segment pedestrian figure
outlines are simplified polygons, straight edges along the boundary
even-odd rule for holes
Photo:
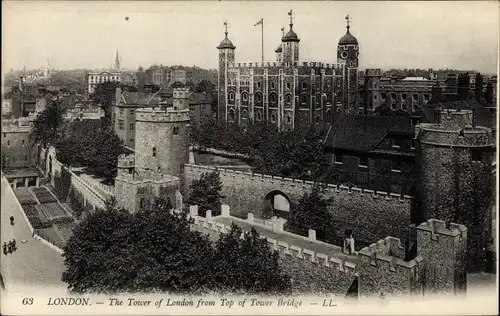
[[[8,253],[7,250],[7,246],[6,242],[4,242],[3,247],[4,256],[5,255],[9,254]]]
[[[8,248],[8,253],[11,254],[12,252],[12,241],[9,241],[7,246]]]
[[[12,216],[10,216],[10,223],[13,227],[14,223],[15,225],[14,221],[14,217]]]
[[[17,240],[13,239],[12,244],[13,251],[16,251],[17,250],[16,245],[16,241]]]

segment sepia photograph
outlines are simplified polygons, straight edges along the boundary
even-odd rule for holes
[[[497,128],[500,7],[495,1],[6,1],[2,2],[1,220],[0,311],[2,315],[386,315],[493,315],[498,313]]]

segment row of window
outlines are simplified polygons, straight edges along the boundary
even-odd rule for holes
[[[309,94],[304,93],[299,96],[296,96],[296,103],[306,104],[309,104]],[[274,93],[269,93],[268,99],[270,103],[276,103],[278,100],[278,94]],[[293,96],[289,92],[284,96],[286,104],[291,104]],[[255,99],[256,103],[262,103],[262,93],[255,93]],[[245,92],[241,93],[241,98],[243,102],[248,102],[249,94]],[[228,94],[228,100],[232,102],[235,101],[235,92],[231,91]],[[319,105],[321,101],[321,96],[313,96],[315,99],[317,104]],[[322,94],[324,99],[328,99],[328,96],[326,94]]]
[[[92,78],[92,76],[89,80],[89,83],[101,83],[111,81],[116,82],[114,81],[119,81],[122,79],[117,76],[113,76],[111,77],[100,77]]]
[[[11,156],[7,154],[5,156],[6,161],[12,163],[16,162],[16,156]],[[26,155],[20,155],[21,159],[18,159],[17,161],[20,162],[27,162],[28,160],[28,154],[24,154]]]
[[[233,109],[230,109],[228,113],[228,121],[231,122],[235,122],[235,113]],[[241,111],[241,118],[245,119],[249,118],[248,113],[249,112],[245,109]],[[325,116],[328,122],[331,122],[332,117],[331,116],[331,111],[327,109]],[[272,113],[270,117],[270,121],[274,123],[278,120],[277,119],[276,114]],[[262,116],[261,112],[257,112],[255,117],[257,121],[261,121],[262,120]],[[290,115],[287,115],[285,119],[286,123],[291,123],[292,119]],[[320,123],[321,119],[319,115],[315,117],[315,123]]]
[[[415,103],[416,102],[419,100],[419,94],[412,94],[412,99]],[[390,96],[392,101],[396,101],[397,100],[397,96],[395,93],[391,93]],[[381,96],[381,98],[384,102],[387,98],[387,94],[386,93],[382,93]],[[424,94],[424,101],[429,101],[430,99],[430,95],[428,94]],[[407,99],[407,94],[403,93],[405,94],[401,94],[401,99],[404,101],[408,100]],[[375,100],[377,99],[377,95],[372,96]]]
[[[359,157],[359,162],[358,167],[361,169],[368,169],[369,163],[369,161],[367,157]],[[401,166],[403,164],[399,161],[391,161],[391,171],[396,172],[401,172]],[[344,156],[340,154],[335,154],[335,163],[338,164],[343,164],[345,160]]]
[[[23,147],[27,144],[26,140],[21,140],[21,144]],[[10,147],[11,143],[12,145],[11,140],[7,140],[6,144],[7,144],[8,147]],[[13,144],[17,143],[16,139],[13,143]],[[4,136],[5,138],[5,134],[4,132]]]
[[[240,80],[240,86],[250,86],[250,82],[247,80]],[[228,86],[236,86],[236,80],[228,79]],[[310,85],[306,82],[302,82],[301,87],[303,89],[307,89]],[[276,83],[271,81],[269,85],[271,89],[275,89],[276,87]],[[292,85],[290,82],[286,82],[286,89],[291,89]],[[257,88],[260,89],[262,88],[262,82],[258,81],[257,84]],[[330,81],[326,81],[326,87],[329,88],[331,87],[331,83]]]

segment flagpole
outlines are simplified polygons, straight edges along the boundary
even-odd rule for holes
[[[264,23],[262,18],[261,28],[262,34],[261,32],[261,37],[262,51],[261,49],[262,62],[264,62],[264,42],[263,38],[264,32],[263,33],[264,29],[263,31]]]

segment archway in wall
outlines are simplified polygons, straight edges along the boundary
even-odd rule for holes
[[[288,219],[290,208],[291,203],[289,197],[283,192],[278,190],[274,190],[267,194],[264,199],[264,211],[263,213],[268,215],[280,217],[286,219]]]

